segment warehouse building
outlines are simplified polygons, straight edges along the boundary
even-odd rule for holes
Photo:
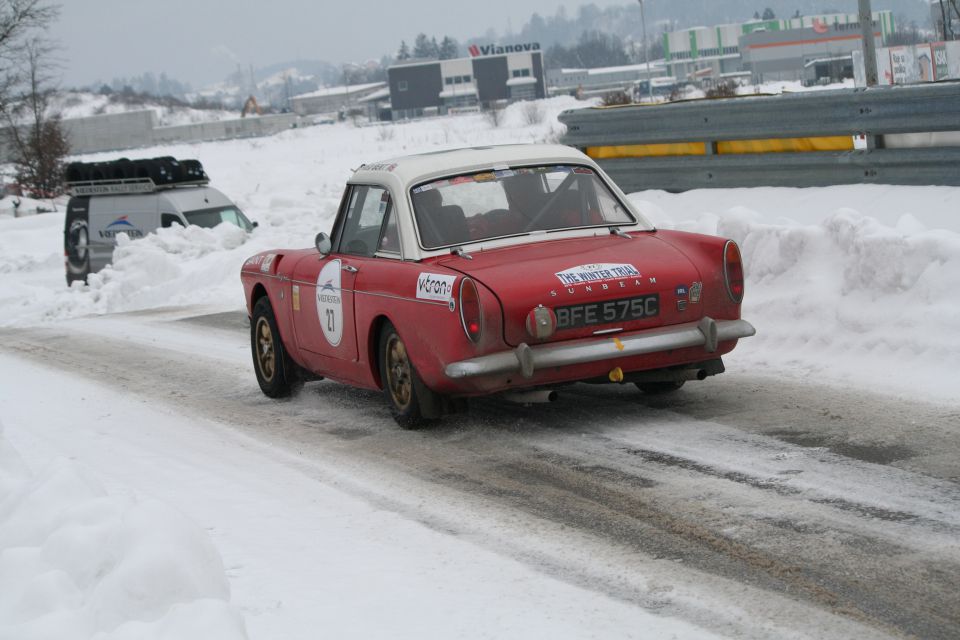
[[[634,87],[641,83],[645,84],[649,77],[662,78],[665,74],[663,60],[650,61],[649,66],[645,63],[621,66],[597,68],[573,68],[551,69],[547,71],[547,82],[551,95],[565,94],[586,96],[595,95],[617,90],[632,92]]]
[[[335,114],[342,111],[349,111],[361,106],[366,110],[366,105],[369,101],[365,99],[375,95],[386,95],[386,82],[375,82],[362,84],[327,87],[311,92],[294,96],[290,98],[291,109],[297,114],[302,116],[318,114]]]
[[[863,44],[859,22],[836,22],[829,24],[815,21],[810,27],[773,31],[757,31],[743,36],[739,39],[743,69],[750,72],[754,83],[776,80],[802,80],[808,83],[837,81],[843,78],[853,78],[853,51],[862,52]],[[874,31],[875,45],[878,49],[884,45],[884,34],[876,22]]]
[[[471,47],[471,57],[445,60],[414,60],[398,62],[387,69],[392,117],[396,120],[488,107],[518,100],[532,100],[546,97],[543,58],[538,43],[520,45]]]

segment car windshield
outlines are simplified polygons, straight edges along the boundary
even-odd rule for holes
[[[530,166],[473,173],[421,184],[410,190],[421,243],[424,248],[433,249],[534,232],[627,224],[634,224],[636,220],[590,167],[565,165]]]
[[[207,209],[188,211],[184,213],[188,223],[201,227],[212,228],[224,222],[227,222],[235,225],[246,231],[252,231],[253,225],[239,209],[233,206],[226,206],[222,207],[215,207]]]

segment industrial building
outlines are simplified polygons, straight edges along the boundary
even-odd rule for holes
[[[370,83],[332,87],[325,87],[315,91],[290,97],[291,109],[297,114],[302,116],[320,114],[335,114],[339,112],[361,109],[366,113],[372,97],[377,98],[388,95],[387,82]]]
[[[595,95],[616,90],[629,90],[639,83],[645,83],[650,78],[662,78],[665,74],[664,60],[650,61],[649,68],[646,63],[631,65],[599,68],[551,69],[547,70],[547,84],[552,95],[568,94],[586,96]]]
[[[392,119],[397,120],[485,107],[518,100],[532,100],[546,97],[543,57],[538,43],[505,47],[471,47],[472,57],[443,60],[413,60],[399,62],[388,68],[388,77]]]
[[[767,79],[798,80],[816,77],[816,60],[824,61],[841,56],[849,57],[852,50],[861,49],[858,14],[825,14],[812,16],[799,16],[788,19],[759,20],[708,27],[697,27],[663,34],[666,74],[682,81],[717,80],[751,71],[755,82]],[[874,26],[882,45],[894,28],[892,11],[873,11]]]
[[[853,77],[852,52],[863,50],[862,34],[859,23],[835,23],[829,24],[814,22],[813,26],[809,27],[776,31],[755,31],[739,38],[743,70],[751,72],[754,83],[775,80],[803,80],[811,84],[822,79],[829,80]],[[874,35],[876,48],[882,47],[884,43],[883,32],[875,26]]]

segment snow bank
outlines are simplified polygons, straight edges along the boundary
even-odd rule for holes
[[[0,637],[22,640],[37,638],[116,640],[131,639],[180,640],[189,638],[231,640],[247,638],[241,614],[229,605],[229,589],[221,559],[204,533],[182,515],[157,501],[108,494],[93,476],[74,463],[61,459],[34,476],[4,437],[0,423],[0,594]]]
[[[893,227],[844,206],[814,225],[785,220],[770,223],[769,216],[743,206],[686,220],[674,220],[666,212],[635,194],[632,201],[651,213],[661,226],[734,238],[741,246],[748,281],[742,315],[757,325],[759,335],[743,343],[731,359],[772,369],[832,380],[861,380],[890,391],[929,393],[938,397],[955,399],[953,368],[960,355],[960,337],[954,329],[960,306],[950,293],[960,288],[960,234],[944,230],[929,230],[911,214],[904,214]]]

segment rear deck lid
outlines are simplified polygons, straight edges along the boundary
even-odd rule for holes
[[[509,344],[549,342],[585,337],[600,332],[629,331],[697,320],[700,316],[698,304],[691,304],[690,287],[700,281],[700,274],[687,257],[651,232],[641,232],[629,237],[605,236],[545,241],[473,253],[470,260],[458,256],[444,257],[439,263],[472,277],[495,293],[500,301],[504,314],[504,339]],[[537,339],[528,332],[526,320],[529,313],[539,304],[552,310],[557,322],[557,331],[547,339]]]

